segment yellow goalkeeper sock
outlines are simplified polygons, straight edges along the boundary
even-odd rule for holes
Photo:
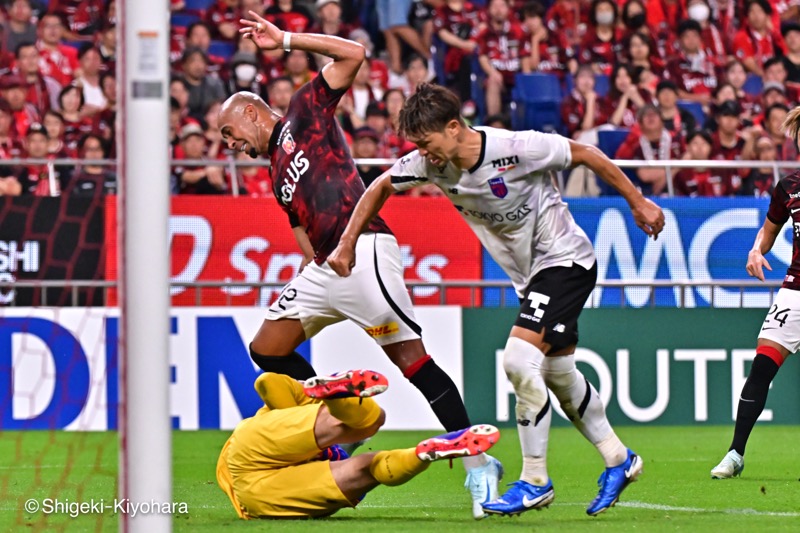
[[[428,468],[431,462],[424,462],[417,457],[415,448],[403,449],[384,451],[378,452],[372,460],[370,467],[370,472],[375,479],[380,483],[387,486],[397,486],[405,483]]]
[[[281,409],[309,404],[319,402],[306,396],[302,384],[296,380],[286,375],[268,372],[259,376],[255,383],[255,389],[265,404],[270,410]]]
[[[349,427],[359,429],[368,427],[374,424],[380,416],[381,410],[377,403],[371,398],[342,398],[336,399],[323,400],[331,415],[342,422]]]

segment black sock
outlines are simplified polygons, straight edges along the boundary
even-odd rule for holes
[[[764,408],[766,401],[770,384],[778,371],[779,367],[771,358],[761,354],[757,354],[754,360],[748,377],[742,389],[738,406],[733,440],[730,449],[744,456],[746,444],[753,427]]]
[[[297,352],[293,352],[286,356],[268,356],[259,354],[255,352],[250,347],[250,355],[254,362],[264,371],[287,375],[298,380],[304,380],[316,376],[317,374],[312,366]]]
[[[406,376],[412,384],[420,390],[429,403],[439,421],[448,432],[466,428],[471,425],[462,399],[456,386],[450,377],[431,359],[427,358],[423,364],[417,368],[411,368],[406,371]],[[410,369],[411,375],[407,375]]]

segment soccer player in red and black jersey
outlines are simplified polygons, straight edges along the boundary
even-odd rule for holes
[[[250,346],[251,357],[264,370],[307,380],[317,373],[295,350],[299,344],[329,325],[349,319],[367,332],[427,399],[437,417],[449,432],[471,424],[455,383],[426,353],[404,281],[400,249],[386,222],[377,217],[357,242],[358,265],[353,277],[341,278],[325,263],[329,254],[335,249],[357,203],[365,189],[335,116],[337,105],[352,82],[366,55],[363,45],[329,35],[285,32],[251,11],[252,20],[242,20],[242,32],[263,50],[290,49],[326,55],[334,59],[314,78],[295,93],[283,118],[254,93],[236,93],[224,103],[219,116],[219,128],[229,148],[256,157],[262,154],[270,158],[272,190],[288,218],[307,263],[298,276],[287,285],[272,306]],[[496,486],[501,470],[498,461],[483,455],[466,462],[475,518],[484,517],[480,504],[497,496]]]
[[[764,269],[773,270],[765,256],[772,248],[787,221],[793,220],[793,248],[792,259],[781,288],[778,292],[766,316],[758,336],[756,354],[748,377],[741,391],[737,412],[733,439],[728,452],[719,464],[711,470],[711,478],[724,479],[740,475],[744,467],[743,459],[748,438],[765,405],[770,385],[786,357],[800,349],[800,171],[781,180],[773,191],[766,218],[748,255],[746,270],[749,275],[764,281]],[[800,106],[790,112],[782,124],[796,144],[800,130]]]

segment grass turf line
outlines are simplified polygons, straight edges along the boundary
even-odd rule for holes
[[[711,480],[708,471],[722,458],[731,435],[731,427],[618,427],[619,437],[644,458],[644,476],[626,491],[619,506],[596,518],[585,516],[585,508],[597,492],[596,481],[604,466],[594,449],[572,428],[553,428],[549,448],[549,465],[556,492],[555,502],[548,510],[529,512],[517,518],[491,517],[477,523],[471,519],[467,492],[463,488],[464,472],[457,460],[451,471],[446,461],[437,464],[405,486],[395,488],[379,487],[356,509],[343,510],[325,521],[239,521],[213,478],[217,455],[228,431],[174,432],[174,501],[187,501],[190,513],[174,517],[174,531],[246,531],[268,527],[270,531],[318,531],[323,527],[326,533],[406,531],[444,533],[450,531],[597,531],[707,531],[713,528],[727,532],[799,531],[800,519],[800,464],[797,460],[800,427],[761,426],[756,428],[749,445],[743,479]],[[117,446],[115,433],[3,432],[0,436],[0,531],[116,531],[118,517],[112,513],[71,517],[27,513],[21,510],[27,498],[56,498],[77,502],[95,499],[114,500],[116,485]],[[507,474],[503,483],[515,480],[521,463],[515,429],[505,429],[501,440],[492,453],[504,462]],[[430,432],[383,432],[365,446],[374,450],[413,446]]]

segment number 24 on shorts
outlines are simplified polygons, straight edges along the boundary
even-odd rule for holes
[[[773,304],[768,313],[767,314],[767,318],[764,323],[770,323],[770,317],[782,327],[785,325],[790,309],[788,308],[778,310],[777,304]]]

